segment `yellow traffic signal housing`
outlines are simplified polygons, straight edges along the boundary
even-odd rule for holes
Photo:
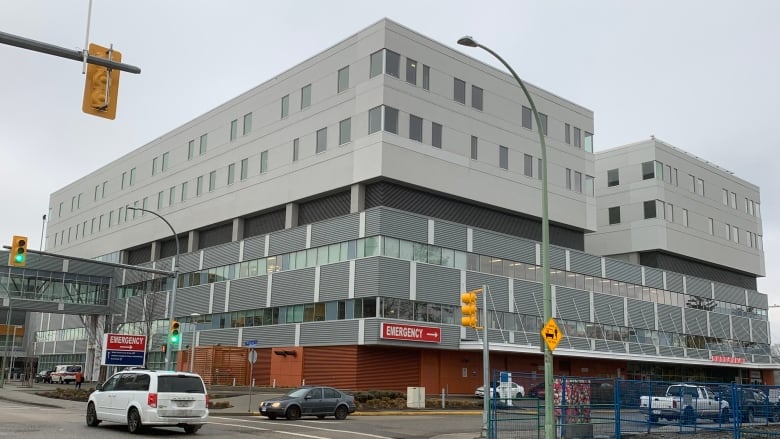
[[[119,77],[120,71],[116,69],[109,70],[108,68],[92,64],[87,64],[82,110],[85,113],[109,119],[115,119],[117,104]],[[88,50],[90,55],[111,60],[117,62],[121,62],[121,53],[117,51],[94,44],[90,44]]]
[[[27,259],[27,247],[28,241],[27,237],[14,235],[12,242],[11,250],[9,254],[9,258],[8,265],[15,267],[25,267]]]
[[[470,327],[475,329],[479,329],[478,324],[477,294],[482,292],[481,289],[477,289],[461,294],[461,301],[462,302],[461,309],[462,314],[461,323],[462,326]]]
[[[169,338],[169,342],[172,346],[177,344],[181,341],[180,326],[180,322],[173,320],[170,325]]]

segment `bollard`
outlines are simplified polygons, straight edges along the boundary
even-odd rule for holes
[[[446,405],[445,402],[446,397],[445,388],[442,388],[442,409],[446,408],[445,405]]]
[[[234,376],[233,381],[233,387],[237,386],[236,385],[236,379]]]
[[[275,388],[276,386],[276,379],[273,379],[272,384],[272,388]]]

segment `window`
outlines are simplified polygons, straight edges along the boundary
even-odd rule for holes
[[[667,202],[665,206],[666,210],[666,212],[665,216],[666,220],[670,222],[674,222],[674,208],[672,203]]]
[[[471,136],[471,156],[470,156],[472,160],[477,160],[478,158],[478,138],[475,136]]]
[[[574,191],[578,193],[582,193],[582,173],[578,171],[574,171],[574,182],[575,186],[574,187]]]
[[[471,103],[472,107],[479,110],[483,110],[483,89],[479,87],[472,85],[472,98]]]
[[[94,194],[94,201],[97,201],[98,199],[98,197],[100,185],[96,185],[95,187]]]
[[[293,141],[293,154],[292,161],[294,162],[298,161],[299,157],[299,138],[295,138]]]
[[[564,135],[565,143],[567,144],[571,144],[571,139],[570,126],[567,122],[564,126]]]
[[[533,158],[532,156],[528,154],[524,154],[524,175],[528,177],[533,177]]]
[[[426,65],[423,65],[423,75],[422,86],[424,90],[430,90],[430,67]]]
[[[406,63],[406,82],[416,86],[417,80],[417,63],[414,59],[407,58]]]
[[[204,134],[200,137],[199,154],[201,155],[205,154],[207,150],[207,139],[208,134]]]
[[[644,204],[644,218],[647,219],[656,218],[656,200],[651,200],[649,201],[645,201]]]
[[[422,142],[423,119],[417,116],[410,114],[409,131],[409,138],[418,142]]]
[[[580,128],[574,127],[573,128],[574,146],[579,148],[580,146],[581,148],[581,132]]]
[[[148,209],[148,197],[144,197],[142,200],[142,209]],[[141,211],[141,216],[145,215],[145,212]]]
[[[658,161],[655,161],[655,177],[660,180],[664,180],[664,164]]]
[[[152,167],[152,176],[156,175],[157,171],[157,166],[158,158],[156,157],[153,158]]]
[[[432,122],[432,146],[439,148],[442,148],[442,133],[443,129],[442,125],[434,122]]]
[[[608,210],[609,224],[611,225],[620,223],[621,219],[620,218],[620,207],[618,206],[616,207],[610,207]]]
[[[619,169],[610,169],[612,170],[608,170],[607,175],[608,187],[618,186],[619,184]]]
[[[130,169],[129,185],[132,186],[135,184],[136,168],[134,167]]]
[[[246,158],[241,160],[240,171],[240,180],[244,180],[248,178],[248,171],[249,173],[248,164],[248,158]],[[198,191],[199,195],[200,191]]]
[[[730,203],[732,208],[737,209],[737,198],[736,193],[732,192],[731,191]]]
[[[382,107],[378,106],[373,108],[369,110],[369,121],[368,134],[372,134],[381,130],[381,113]]]
[[[252,114],[251,112],[249,113],[244,115],[243,118],[243,130],[242,134],[245,136],[251,132],[252,128]]]
[[[687,227],[689,226],[688,215],[688,210],[683,208],[682,211],[682,222],[685,227]]]
[[[383,54],[384,50],[380,50],[371,54],[370,59],[370,78],[378,75],[382,73],[383,69]]]
[[[696,193],[700,195],[700,196],[704,196],[704,183],[703,179],[699,178],[697,178],[696,183]]]
[[[351,118],[347,118],[339,122],[339,145],[345,144],[351,141]]]
[[[282,97],[281,102],[281,117],[282,119],[286,118],[289,114],[289,95],[286,95]]]
[[[235,179],[235,163],[231,163],[228,167],[227,181],[227,185],[230,185],[234,183]]]
[[[726,188],[722,189],[722,202],[724,205],[728,205],[728,198],[729,192]]]
[[[187,159],[190,160],[194,157],[195,146],[195,142],[194,140],[190,140],[188,143],[188,154]]]
[[[643,162],[641,166],[642,168],[642,176],[643,180],[646,180],[655,178],[655,174],[654,163],[653,161],[649,161],[647,162]]]
[[[183,182],[181,185],[181,195],[181,202],[182,202],[186,201],[188,193],[188,182]],[[144,204],[146,201],[146,199],[144,199]]]
[[[322,128],[316,132],[316,153],[324,152],[327,148],[327,128]]]
[[[176,195],[176,187],[174,186],[169,188],[169,206],[171,206],[175,203]]]
[[[211,192],[215,190],[216,186],[216,171],[211,171],[209,174],[209,192]]]
[[[266,150],[261,152],[260,159],[260,172],[261,174],[267,172],[268,168],[268,151]]]
[[[394,134],[398,134],[398,119],[399,111],[395,108],[384,106],[384,131],[386,131]]]
[[[203,176],[198,176],[196,180],[196,196],[200,196],[202,194],[203,186]]]
[[[507,170],[508,170],[508,148],[504,146],[500,145],[499,146],[499,164],[500,168]]]
[[[543,113],[539,113],[540,120],[542,128],[543,133],[545,136],[548,135],[548,117],[547,115]]]
[[[572,187],[572,170],[568,168],[566,168],[566,177],[565,175],[566,180],[565,185],[566,183],[566,189],[571,191]]]
[[[162,209],[163,205],[163,196],[164,192],[163,191],[159,191],[161,192],[158,192],[157,209],[158,210]],[[112,215],[113,211],[109,213],[109,222],[111,222]]]
[[[120,187],[121,190],[125,188],[126,176],[127,172],[122,172],[121,182]]]
[[[585,179],[584,193],[589,196],[594,196],[594,177],[586,174]]]
[[[695,192],[695,180],[696,180],[694,176],[689,174],[689,191],[691,192]]]
[[[234,141],[237,137],[238,133],[238,121],[239,120],[235,119],[231,121],[230,126],[230,141]]]
[[[667,183],[671,184],[672,182],[672,169],[670,165],[666,165],[663,177],[663,180]]]
[[[531,109],[525,106],[522,106],[522,126],[523,128],[532,129],[533,124],[532,123],[532,113]]]
[[[161,171],[165,171],[168,169],[169,165],[169,152],[165,152],[162,156],[162,164]]]
[[[303,109],[309,107],[311,104],[311,84],[309,84],[301,88],[301,103],[300,108]]]
[[[739,229],[737,226],[733,226],[733,231],[732,236],[735,243],[739,243]]]
[[[727,224],[725,224],[725,238],[730,241],[732,239],[731,236],[731,225]]]
[[[349,65],[339,70],[337,74],[337,93],[347,90],[349,87]]]
[[[713,218],[709,218],[707,219],[708,227],[708,232],[710,235],[714,235],[714,222]]]
[[[386,73],[397,78],[400,78],[400,54],[396,53],[386,49]]]
[[[454,84],[453,99],[458,102],[465,104],[466,101],[465,96],[466,82],[457,78],[454,78]]]

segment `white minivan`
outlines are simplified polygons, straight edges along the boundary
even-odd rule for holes
[[[98,384],[95,391],[89,396],[86,417],[87,426],[96,427],[103,421],[126,424],[130,433],[138,433],[148,426],[170,426],[183,428],[186,433],[192,434],[198,431],[208,421],[209,411],[209,398],[202,378],[198,374],[172,371],[157,371],[137,369],[117,372],[102,384]]]

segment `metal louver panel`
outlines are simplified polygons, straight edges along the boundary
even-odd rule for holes
[[[601,257],[592,255],[574,250],[570,250],[570,269],[572,272],[594,276],[601,277]]]
[[[147,319],[153,320],[167,318],[166,314],[168,295],[164,290],[163,292],[159,292],[147,294],[146,311]]]
[[[753,290],[749,290],[747,295],[748,301],[747,305],[763,309],[768,309],[768,295]],[[743,300],[733,303],[741,303],[745,301]]]
[[[244,238],[247,238],[262,235],[285,229],[286,207],[284,207],[275,211],[269,212],[254,216],[245,218],[244,223]]]
[[[568,340],[567,346],[569,349],[573,349],[583,351],[591,351],[591,344],[590,339],[579,337],[572,337],[568,336],[563,340]]]
[[[349,291],[349,262],[343,262],[339,263],[321,266],[320,270],[319,291],[319,302],[325,302],[335,300],[342,300],[347,299]]]
[[[178,289],[177,290],[176,304],[174,313],[175,317],[188,316],[193,313],[205,314],[209,312],[210,292],[210,285],[200,285],[196,286]],[[222,310],[215,309],[214,312],[221,312]]]
[[[436,220],[434,226],[434,244],[441,247],[463,251],[467,251],[467,227],[461,224],[457,224],[445,221]]]
[[[238,262],[239,250],[239,242],[231,242],[229,243],[204,249],[203,266],[204,269],[226,265]]]
[[[230,281],[230,286],[229,311],[234,311],[261,308],[265,307],[266,302],[267,276],[257,276],[254,277]]]
[[[302,323],[300,327],[300,344],[304,346],[348,345],[352,345],[357,344],[359,331],[359,321],[355,319],[350,320],[340,320],[320,322]]]
[[[656,347],[653,345],[641,343],[628,343],[628,352],[632,354],[648,355],[655,356],[657,355],[656,351]]]
[[[128,298],[127,317],[127,321],[133,321],[131,322],[139,321],[143,321],[144,304],[143,300],[144,296],[136,296]]]
[[[85,275],[105,277],[111,277],[113,274],[113,267],[100,265],[93,263],[73,260],[69,260],[67,272],[72,273],[77,273],[80,275]]]
[[[152,246],[149,244],[139,248],[128,250],[128,264],[133,265],[137,265],[142,263],[151,261],[151,252]]]
[[[379,258],[378,272],[379,280],[379,288],[377,293],[382,296],[409,299],[410,275],[410,263],[407,261],[383,258]]]
[[[357,362],[360,366],[361,372],[357,377],[357,388],[378,389],[406,390],[409,383],[421,383],[421,355],[417,349],[389,348],[366,346],[359,348]],[[401,363],[405,367],[397,367]]]
[[[123,298],[116,298],[111,301],[110,306],[110,314],[120,314],[124,317],[125,305],[127,299]]]
[[[392,209],[383,208],[366,212],[366,236],[379,235],[390,236],[422,243],[428,243],[428,223],[427,219],[421,216],[405,212]]]
[[[456,269],[424,264],[417,264],[416,295],[417,300],[443,304],[460,305],[460,270]]]
[[[636,284],[641,284],[641,266],[636,265],[625,262],[607,258],[605,261],[605,269],[606,278]]]
[[[168,239],[160,241],[160,259],[175,256],[177,248],[176,245],[176,241],[173,237]],[[189,238],[189,234],[183,234],[178,237],[179,249],[181,253],[185,253],[188,248]]]
[[[664,357],[681,358],[685,358],[684,348],[679,347],[663,346],[659,346],[659,351],[660,355]]]
[[[334,243],[357,239],[359,234],[359,214],[351,214],[319,222],[313,223],[311,233],[311,247],[317,247]]]
[[[609,295],[594,293],[594,321],[600,323],[610,325],[624,326],[624,302],[623,298]]]
[[[288,324],[286,325],[277,325],[263,326],[247,327],[243,328],[243,339],[254,339],[258,340],[258,347],[268,347],[291,346],[295,344],[295,324]]]
[[[685,333],[690,334],[706,336],[708,335],[707,328],[707,311],[695,309],[686,308],[685,313]]]
[[[199,346],[204,346],[215,345],[219,344],[227,346],[238,346],[238,328],[226,328],[228,329],[212,330],[200,330]]]
[[[688,348],[687,351],[687,358],[705,359],[709,359],[710,355],[708,350],[700,349]]]
[[[271,283],[272,284],[270,293],[271,297],[271,306],[293,305],[314,302],[314,284],[315,268],[303,268],[305,269],[274,273]]]
[[[232,222],[225,224],[198,231],[198,250],[231,242],[232,238]]]
[[[590,296],[588,292],[559,286],[557,286],[555,302],[553,304],[557,312],[556,317],[560,319],[574,320],[579,321],[586,322],[590,321]]]
[[[733,334],[735,339],[743,341],[750,341],[750,319],[742,317],[732,316],[732,320]]]
[[[55,351],[54,353],[59,354],[67,354],[74,353],[74,349],[75,341],[57,341]]]
[[[543,316],[543,289],[541,283],[527,281],[515,279],[513,285],[513,293],[515,309],[513,311],[521,314]]]
[[[311,224],[316,222],[349,214],[350,212],[351,190],[342,192],[314,199],[306,202],[300,203],[298,209],[298,225],[302,225]]]
[[[667,271],[666,274],[667,289],[671,291],[682,293],[683,291],[683,277],[681,274]]]
[[[303,375],[307,381],[317,383],[326,383],[330,386],[343,389],[357,389],[356,381],[358,373],[358,348],[355,344],[346,346],[331,346],[309,347],[304,348]],[[338,367],[333,367],[333,359],[338,359]],[[302,324],[301,330],[303,334],[304,329]]]
[[[649,267],[644,267],[645,275],[645,286],[653,288],[663,289],[663,271],[661,270]]]
[[[658,304],[658,325],[659,329],[668,332],[683,333],[682,309],[676,306],[662,304]]]
[[[724,283],[748,289],[756,289],[756,277],[734,271],[727,267],[711,265],[682,257],[660,252],[645,252],[640,254],[640,264],[643,265],[667,270],[687,275]]]
[[[212,308],[214,313],[220,312],[224,312],[225,308],[226,294],[226,282],[220,282],[212,284],[214,289],[213,294],[213,299]],[[211,296],[211,293],[208,294]]]
[[[473,252],[484,255],[520,262],[535,264],[536,256],[536,246],[535,242],[525,239],[478,229],[474,229],[473,234]]]
[[[355,297],[375,297],[379,295],[379,274],[380,258],[370,258],[366,259],[358,259],[355,263]]]
[[[48,271],[61,272],[63,267],[63,260],[60,258],[32,254],[28,254],[28,260],[25,271],[30,270],[43,270]],[[0,259],[6,260],[7,260],[7,252],[1,252],[6,255],[4,259],[0,255]]]
[[[628,328],[638,328],[651,330],[655,329],[655,320],[654,307],[653,303],[628,298],[627,301],[628,323]]]
[[[180,255],[180,259],[177,263],[177,269],[181,272],[186,272],[195,271],[199,270],[200,258],[200,252],[193,252]]]
[[[265,235],[244,239],[244,247],[243,260],[246,261],[252,260],[259,259],[264,257],[265,247]]]
[[[481,273],[473,272],[466,272],[466,289],[470,291],[477,288],[481,288],[484,284],[488,286],[488,298],[487,296],[488,309],[499,311],[509,311],[508,278]],[[480,296],[479,301],[483,300]]]
[[[717,313],[710,313],[710,336],[718,338],[731,339],[730,327],[730,323],[729,316]]]
[[[686,293],[702,297],[711,298],[712,296],[712,286],[711,281],[690,276],[686,276],[685,282],[686,288]]]
[[[768,322],[759,320],[751,319],[750,321],[752,329],[752,341],[758,343],[769,343],[769,339],[767,330]]]
[[[596,351],[616,353],[625,353],[626,351],[625,344],[622,342],[607,340],[603,340],[595,339],[595,349]]]
[[[272,233],[270,236],[269,249],[269,255],[275,255],[287,253],[304,249],[306,244],[306,228],[300,226],[299,228],[289,229]]]

